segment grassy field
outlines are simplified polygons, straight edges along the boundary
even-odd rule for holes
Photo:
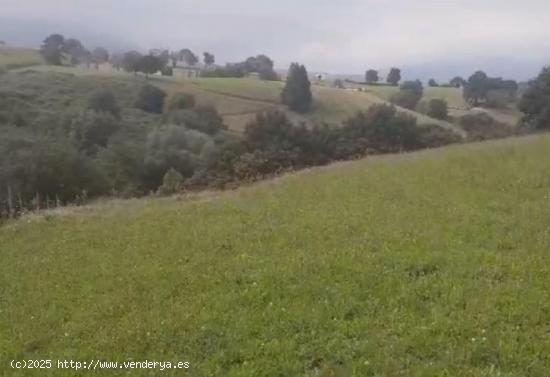
[[[135,360],[190,361],[190,371],[163,371],[165,376],[398,376],[545,377],[550,369],[550,232],[550,175],[550,135],[495,142],[457,146],[411,154],[377,157],[315,169],[235,191],[176,198],[112,202],[93,207],[29,216],[0,227],[0,370],[4,376],[34,376],[33,371],[8,369],[11,359]],[[157,375],[161,372],[111,370],[93,372],[96,376]],[[41,376],[75,376],[74,370],[41,370]]]
[[[0,47],[0,68],[9,69],[38,65],[43,64],[43,60],[37,50],[20,48],[4,47]]]

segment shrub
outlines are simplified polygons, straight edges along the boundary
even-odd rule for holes
[[[442,120],[446,120],[448,117],[448,108],[447,101],[443,99],[431,99],[428,104],[428,106],[427,115],[434,118]]]
[[[522,122],[524,127],[538,130],[545,129],[550,129],[550,66],[545,68],[544,68],[536,79],[529,82],[528,87],[519,104],[519,108],[524,114]]]
[[[423,96],[423,88],[422,83],[418,80],[414,81],[407,81],[402,84],[399,92],[392,96],[391,102],[399,106],[409,109],[414,110]]]
[[[152,85],[144,85],[141,89],[138,95],[138,99],[136,102],[136,107],[146,112],[153,113],[162,113],[164,105],[164,100],[166,96],[165,92],[157,87]]]
[[[171,99],[169,104],[168,107],[169,110],[180,110],[190,108],[195,106],[195,98],[191,94],[183,93],[176,93]]]
[[[213,135],[228,128],[223,123],[223,119],[212,106],[200,106],[195,108],[173,111],[167,115],[168,122],[179,125],[184,126],[189,129],[193,129],[211,135]]]
[[[177,193],[181,190],[183,182],[183,176],[178,171],[171,167],[165,174],[163,178],[163,184],[159,189],[159,193],[163,195],[169,195]]]
[[[514,134],[514,129],[507,125],[499,122],[484,112],[480,113],[466,115],[461,117],[459,121],[460,125],[467,133],[468,140],[473,141],[478,141],[501,138],[510,136]]]
[[[105,89],[99,89],[92,93],[88,101],[88,108],[96,112],[104,112],[109,113],[118,119],[120,116],[120,109],[117,103],[116,98],[113,93],[109,90]]]

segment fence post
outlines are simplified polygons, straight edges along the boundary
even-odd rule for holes
[[[14,208],[12,198],[12,193],[11,186],[8,186],[7,190],[8,198],[7,197],[8,204],[8,208],[9,218],[14,218]]]

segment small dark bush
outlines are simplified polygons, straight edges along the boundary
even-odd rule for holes
[[[168,107],[169,110],[181,110],[193,107],[195,106],[195,98],[191,94],[183,93],[176,93],[171,99],[169,104]]]
[[[166,96],[165,92],[157,87],[152,85],[144,85],[140,91],[138,95],[138,99],[136,103],[136,107],[146,112],[153,113],[162,113],[164,105],[164,100]]]
[[[461,127],[467,132],[468,140],[473,141],[478,141],[508,137],[514,134],[515,130],[511,127],[496,120],[489,115],[483,112],[484,113],[466,115],[460,118],[459,122]]]
[[[90,97],[88,101],[88,108],[96,112],[104,112],[109,113],[118,119],[120,116],[120,109],[117,103],[116,96],[109,90],[105,89],[101,89],[95,91]]]
[[[431,99],[428,104],[428,106],[427,115],[434,118],[442,120],[446,120],[448,117],[448,107],[447,103],[448,102],[443,99]]]

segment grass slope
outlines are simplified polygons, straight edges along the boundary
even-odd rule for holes
[[[314,124],[327,123],[339,124],[350,116],[361,110],[366,110],[374,104],[384,103],[384,100],[373,94],[341,90],[322,86],[312,86],[314,101],[311,111],[305,114],[298,114],[290,111],[281,104],[280,96],[283,86],[282,82],[266,82],[261,80],[245,78],[206,78],[195,80],[187,80],[176,77],[160,77],[156,76],[150,78],[150,82],[160,86],[171,95],[177,92],[186,92],[194,95],[199,103],[213,105],[224,118],[225,123],[234,131],[242,131],[248,122],[253,119],[258,112],[275,109],[286,112],[292,120],[298,123]],[[46,73],[64,73],[91,78],[107,78],[111,77],[140,82],[145,81],[142,76],[134,79],[133,75],[108,69],[99,70],[82,68],[44,66],[32,67],[32,70]],[[460,131],[450,123],[434,119],[410,110],[399,109],[414,116],[418,119],[419,124],[435,124]]]
[[[11,69],[29,66],[39,65],[45,63],[37,50],[31,49],[18,48],[8,47],[0,47],[0,68]]]
[[[546,376],[550,366],[550,255],[550,216],[549,135],[368,159],[317,169],[229,193],[199,196],[192,200],[144,200],[118,207],[112,202],[85,212],[24,218],[0,227],[0,369],[11,359],[189,360],[191,367],[187,374],[172,370],[164,371],[165,376],[526,376]],[[42,370],[43,376],[74,376],[69,370]],[[9,376],[35,375],[30,370],[5,370]],[[95,371],[96,376],[128,375],[126,371]]]

